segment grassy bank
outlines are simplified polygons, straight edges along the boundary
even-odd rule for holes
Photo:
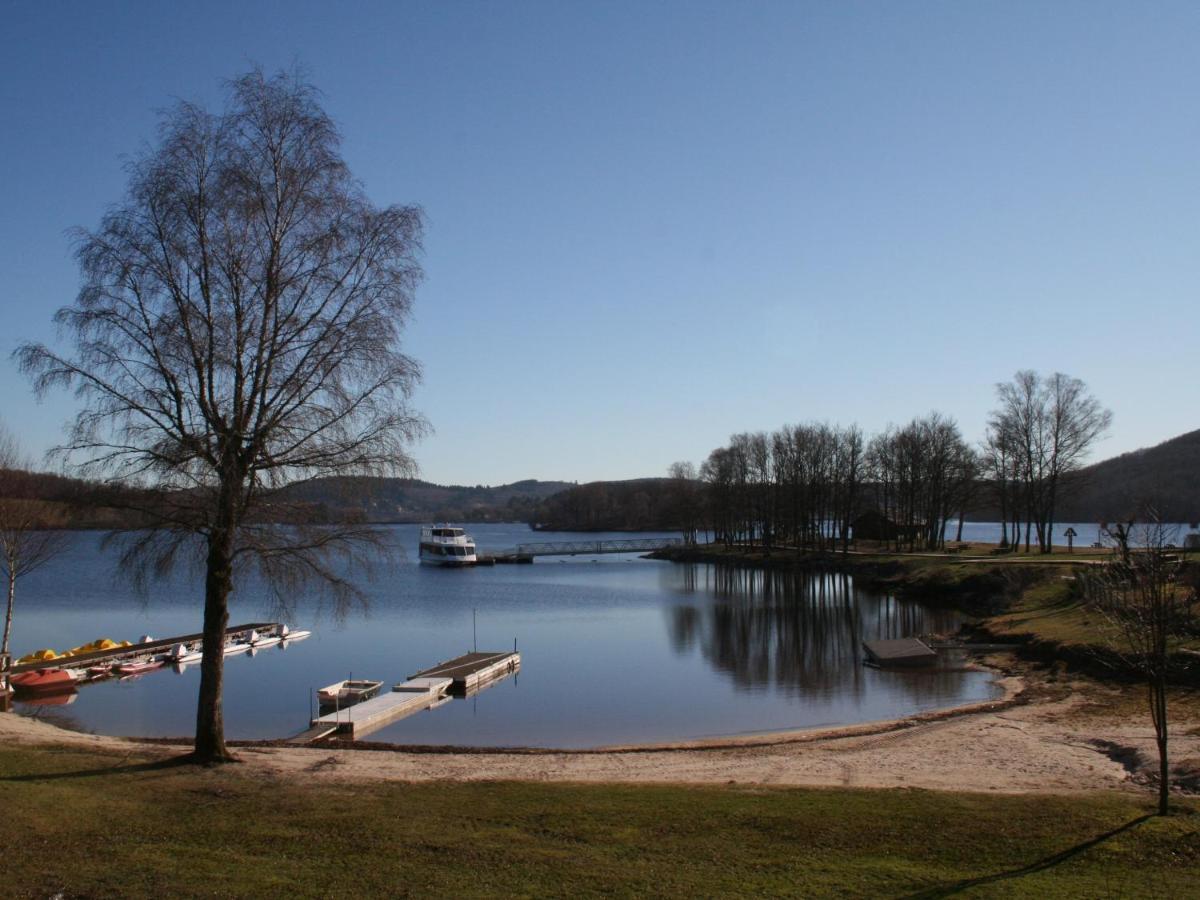
[[[1124,664],[1106,645],[1111,632],[1077,597],[1073,577],[1086,566],[1110,557],[1093,551],[1068,553],[1060,548],[1053,554],[972,555],[956,554],[913,554],[886,552],[825,553],[777,551],[770,554],[741,548],[706,545],[662,551],[654,556],[679,562],[700,562],[783,571],[836,571],[851,575],[862,585],[931,604],[954,607],[977,618],[976,633],[980,639],[1021,644],[1029,657],[1044,660],[1063,660],[1100,675],[1117,673]],[[1182,670],[1184,681],[1200,681],[1200,659]],[[1182,643],[1185,649],[1200,652],[1200,638]],[[1189,554],[1189,566],[1196,565],[1195,554]]]
[[[79,751],[0,748],[0,798],[6,817],[3,881],[4,896],[279,895],[592,895],[837,894],[852,896],[946,895],[968,887],[966,895],[1011,896],[1184,895],[1200,877],[1200,804],[1184,803],[1178,816],[1146,819],[1147,803],[1122,794],[1080,798],[961,795],[911,791],[811,790],[547,785],[526,783],[314,785],[247,776],[235,768],[211,772]]]

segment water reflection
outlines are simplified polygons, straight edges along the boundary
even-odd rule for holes
[[[670,644],[678,655],[698,651],[714,669],[729,676],[739,691],[773,690],[795,697],[836,693],[845,698],[861,696],[878,673],[863,667],[863,640],[949,633],[958,629],[962,617],[952,611],[932,609],[889,595],[855,588],[852,577],[842,574],[807,574],[745,570],[706,566],[679,566],[670,572],[672,590],[691,599],[666,608]],[[887,671],[916,702],[943,695],[962,677],[953,662],[933,671]]]

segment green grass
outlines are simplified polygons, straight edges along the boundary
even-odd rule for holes
[[[983,624],[990,633],[999,639],[1032,640],[1085,652],[1094,649],[1102,650],[1120,644],[1120,635],[1104,616],[1078,599],[1071,582],[1061,579],[1051,579],[1038,582],[1028,587],[1005,613],[986,620]],[[1200,641],[1187,637],[1178,642],[1178,647],[1200,649]]]
[[[69,896],[543,896],[650,895],[695,896],[771,894],[861,896],[1184,896],[1200,880],[1200,804],[1181,802],[1179,815],[1147,819],[1148,802],[1124,795],[1010,797],[891,791],[549,785],[531,783],[318,785],[253,775],[238,767],[207,771],[75,751],[0,748],[0,803],[5,821],[0,896]]]

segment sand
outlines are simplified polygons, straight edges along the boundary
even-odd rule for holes
[[[1152,729],[1146,715],[1115,717],[1096,713],[1095,689],[1082,684],[1030,685],[1025,675],[1009,675],[997,679],[1005,694],[1001,700],[909,718],[853,727],[666,745],[630,747],[576,752],[536,750],[508,751],[430,750],[415,752],[382,747],[361,749],[246,745],[235,749],[246,774],[321,782],[373,781],[508,780],[583,782],[717,784],[886,788],[898,787],[1013,794],[1040,792],[1065,794],[1112,790],[1147,791],[1147,775],[1155,755]],[[109,753],[163,756],[178,754],[181,748],[118,738],[75,733],[16,714],[0,714],[0,740],[27,745],[63,745]],[[1172,746],[1173,759],[1200,758],[1200,730],[1195,722],[1175,722]]]

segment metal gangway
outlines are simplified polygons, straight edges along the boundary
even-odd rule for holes
[[[529,557],[559,555],[586,555],[644,552],[648,552],[682,546],[684,542],[682,538],[644,538],[640,539],[575,541],[530,543],[518,545],[513,553],[518,556]]]

